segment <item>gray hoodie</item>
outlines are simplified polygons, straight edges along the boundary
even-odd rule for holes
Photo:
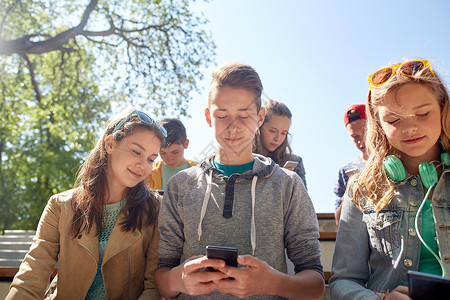
[[[286,273],[285,248],[289,258],[294,264],[296,273],[308,269],[318,271],[323,277],[323,270],[320,259],[318,224],[314,208],[301,179],[297,174],[278,166],[269,158],[254,153],[254,164],[253,169],[242,174],[234,174],[228,177],[212,165],[212,158],[205,160],[199,165],[179,172],[170,179],[166,187],[159,216],[160,243],[158,248],[159,260],[158,268],[164,267],[173,268],[193,255],[205,255],[205,247],[209,245],[235,247],[240,255],[247,254],[254,255],[279,271]],[[215,293],[193,297],[182,294],[177,299],[236,299],[233,295]],[[280,297],[264,295],[249,297],[253,299],[279,299]]]

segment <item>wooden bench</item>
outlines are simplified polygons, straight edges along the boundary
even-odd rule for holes
[[[320,236],[319,240],[321,243],[322,255],[323,257],[322,262],[324,266],[324,270],[326,282],[327,282],[331,276],[331,260],[333,254],[331,250],[335,249],[334,248],[334,244],[336,237],[336,227],[333,213],[317,213],[317,217],[319,222],[319,232]],[[16,266],[2,266],[0,260],[0,280],[5,280],[12,279],[17,272],[21,261],[16,262]],[[34,235],[34,231],[27,231],[29,242],[20,247],[28,250],[30,244],[31,246],[32,236]],[[7,233],[11,236],[20,231],[10,231]],[[57,270],[56,267],[52,277],[56,274]],[[20,238],[21,243],[23,243],[23,238]],[[17,233],[16,236],[20,236]],[[9,240],[13,240],[12,238]]]
[[[334,213],[317,213],[317,217],[319,222],[319,240],[321,244],[322,258],[322,263],[324,267],[325,282],[327,283],[331,276],[331,270],[332,258],[334,251],[334,245],[336,238],[337,231],[337,227],[335,221]]]

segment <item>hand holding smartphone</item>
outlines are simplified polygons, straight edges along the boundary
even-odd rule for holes
[[[237,248],[230,247],[214,246],[210,245],[206,246],[206,254],[207,258],[212,259],[220,259],[225,261],[226,265],[236,267],[238,266],[237,257],[238,257],[238,253]],[[212,271],[216,271],[212,268],[207,268]]]
[[[300,162],[292,161],[286,161],[286,162],[283,166],[283,168],[291,169],[294,170],[297,166],[299,163]]]
[[[238,257],[238,253],[237,248],[230,247],[214,246],[210,245],[206,246],[206,254],[207,258],[212,259],[220,259],[225,261],[226,265],[236,267],[238,266],[237,257]],[[211,271],[216,271],[214,268],[210,267],[207,268]],[[233,276],[228,279],[234,280]]]

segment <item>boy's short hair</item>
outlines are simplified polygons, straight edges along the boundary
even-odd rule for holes
[[[182,122],[178,119],[174,118],[166,118],[168,119],[164,119],[159,123],[166,129],[167,133],[167,136],[165,140],[165,143],[163,147],[168,147],[172,144],[179,144],[184,145],[185,142],[187,138],[186,129]]]
[[[261,107],[261,97],[263,88],[262,83],[258,74],[251,66],[238,63],[230,63],[216,69],[213,73],[213,78],[210,85],[209,89],[208,98],[208,108],[212,104],[217,92],[220,87],[228,86],[238,88],[243,88],[247,90],[253,91],[255,95],[255,103],[257,107],[257,111],[259,111]]]

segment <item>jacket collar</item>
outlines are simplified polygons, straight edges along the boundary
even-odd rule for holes
[[[142,239],[142,233],[138,230],[123,232],[121,224],[125,221],[125,214],[121,212],[115,226],[112,231],[107,243],[102,264],[103,264],[116,254],[130,247],[134,244]]]
[[[87,234],[85,230],[77,236],[77,242],[80,247],[90,254],[95,261],[97,263],[98,263],[99,257],[99,250],[98,237],[97,230],[98,229],[94,228],[88,233]]]
[[[110,235],[106,246],[102,264],[103,264],[116,254],[128,248],[134,244],[142,239],[142,233],[138,230],[123,232],[120,224],[122,224],[125,220],[126,215],[122,212],[119,216],[115,226],[112,231]],[[81,248],[82,248],[91,255],[97,264],[99,259],[99,244],[97,230],[93,229],[89,234],[85,233],[79,234],[77,238],[77,242]]]

